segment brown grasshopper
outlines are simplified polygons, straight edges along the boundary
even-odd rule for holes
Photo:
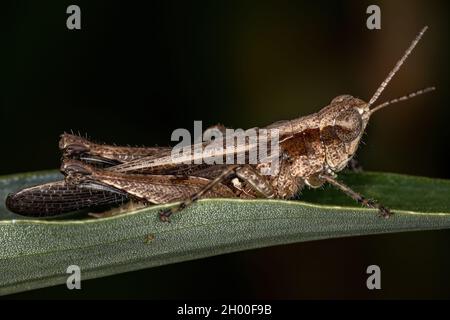
[[[370,117],[375,112],[391,104],[411,98],[435,89],[430,87],[373,107],[383,91],[425,33],[428,27],[424,27],[367,103],[360,99],[347,95],[342,95],[333,99],[330,104],[314,114],[287,121],[279,121],[264,128],[269,129],[277,129],[280,135],[279,169],[276,175],[267,176],[260,174],[266,163],[250,164],[183,164],[172,161],[170,148],[135,148],[100,145],[79,137],[65,134],[60,141],[60,148],[63,153],[63,162],[61,170],[66,177],[64,182],[52,183],[23,190],[8,197],[7,204],[12,211],[27,214],[41,189],[41,193],[48,195],[51,189],[58,189],[60,198],[65,192],[71,195],[66,200],[81,204],[59,208],[59,211],[74,207],[81,208],[90,207],[79,200],[85,199],[87,190],[95,194],[90,199],[90,205],[94,206],[105,199],[113,199],[117,202],[135,199],[151,204],[158,204],[176,201],[181,201],[177,206],[160,213],[160,218],[167,221],[172,213],[184,208],[199,198],[210,197],[268,198],[285,199],[294,198],[305,185],[316,189],[327,182],[339,189],[364,206],[377,209],[383,217],[389,217],[390,211],[384,206],[364,197],[336,179],[336,173],[344,169],[353,158]],[[39,202],[49,214],[58,214],[58,206],[54,206],[50,209],[45,206],[46,200]],[[57,204],[65,201],[57,197]],[[236,150],[225,150],[224,155]],[[73,195],[79,193],[79,198]]]

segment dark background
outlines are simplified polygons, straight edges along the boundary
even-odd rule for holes
[[[58,137],[62,132],[73,130],[107,143],[142,145],[169,145],[171,132],[178,127],[193,130],[193,120],[203,120],[204,128],[217,123],[236,128],[248,128],[315,112],[340,94],[349,93],[367,101],[421,28],[429,24],[430,30],[381,97],[380,102],[432,85],[437,86],[437,91],[385,110],[374,115],[357,157],[365,169],[444,178],[450,178],[448,165],[449,73],[448,1],[135,1],[48,1],[3,1],[1,5],[1,68],[0,109],[2,149],[0,175],[59,167]],[[74,292],[62,286],[18,294],[14,297],[129,298],[450,298],[450,231],[433,231],[341,239],[288,245],[243,252],[82,282],[83,290]],[[375,292],[366,289],[366,266],[378,264],[382,271],[382,290]],[[371,31],[366,28],[366,7],[371,4],[381,5],[382,30]],[[80,5],[82,13],[82,30],[66,29],[66,7],[71,4]]]

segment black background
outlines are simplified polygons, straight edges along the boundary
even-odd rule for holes
[[[384,171],[443,178],[449,178],[448,159],[448,80],[448,1],[166,1],[3,1],[1,5],[1,68],[0,109],[2,148],[0,175],[59,167],[58,137],[61,132],[73,130],[107,143],[139,145],[169,145],[171,132],[178,127],[193,130],[193,120],[202,120],[205,127],[219,123],[236,128],[248,128],[315,112],[340,94],[349,93],[367,101],[423,25],[430,25],[429,31],[379,101],[396,97],[435,84],[437,91],[385,110],[373,117],[357,157],[367,171]],[[439,298],[450,297],[449,231],[433,231],[331,240],[266,248],[172,265],[83,282],[83,291],[72,292],[62,286],[18,294],[14,297],[128,298]],[[382,272],[382,290],[374,292],[365,289],[366,267],[371,264],[380,265]],[[379,4],[382,11],[382,30],[371,31],[365,27],[368,4]],[[71,4],[80,5],[82,13],[82,30],[66,29],[66,7]]]

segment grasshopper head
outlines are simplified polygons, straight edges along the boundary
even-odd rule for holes
[[[375,92],[368,103],[349,95],[345,95],[339,96],[332,100],[331,104],[321,111],[321,133],[326,149],[326,160],[328,165],[332,170],[337,171],[342,170],[354,155],[356,151],[363,133],[373,113],[389,105],[412,98],[418,95],[434,90],[434,87],[429,87],[375,106],[374,104],[420,40],[428,27],[425,26],[419,33],[388,75]]]
[[[319,114],[320,116],[321,138],[325,148],[327,165],[334,171],[340,171],[346,166],[348,162],[355,154],[362,136],[367,125],[369,118],[364,116],[367,108],[367,103],[360,99],[347,95],[342,95],[333,99],[328,107],[324,108]]]
[[[321,112],[321,135],[325,145],[327,154],[327,163],[330,168],[335,171],[339,171],[343,169],[356,152],[360,141],[371,116],[375,112],[389,105],[412,98],[435,89],[434,87],[429,87],[410,94],[383,103],[372,108],[370,103],[367,103],[360,99],[349,95],[342,95],[333,99],[328,107],[324,108]]]

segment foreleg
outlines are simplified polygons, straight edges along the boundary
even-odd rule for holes
[[[371,208],[375,208],[379,210],[381,216],[385,218],[389,218],[392,214],[389,209],[380,204],[379,204],[372,200],[366,198],[358,193],[354,191],[349,187],[343,183],[337,180],[333,177],[329,175],[323,174],[318,177],[324,180],[331,184],[335,187],[340,190],[359,203],[366,207]]]

